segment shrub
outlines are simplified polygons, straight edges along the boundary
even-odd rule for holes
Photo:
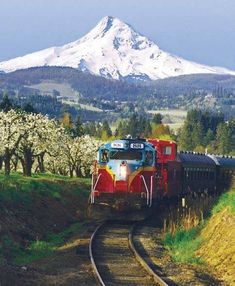
[[[174,235],[167,233],[164,238],[164,243],[165,247],[169,250],[172,256],[174,261],[178,262],[189,263],[201,263],[202,261],[194,255],[194,253],[198,248],[202,241],[201,239],[197,237],[198,234],[202,226],[198,227],[200,226],[188,230],[178,229]]]

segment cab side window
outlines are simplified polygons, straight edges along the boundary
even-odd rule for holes
[[[109,160],[109,153],[107,149],[103,149],[102,151],[101,149],[101,162],[104,163],[108,162]]]
[[[145,164],[151,166],[152,165],[154,161],[153,156],[153,152],[151,151],[146,151],[145,154]]]
[[[165,146],[163,150],[164,155],[171,155],[172,153],[172,147],[170,146]]]

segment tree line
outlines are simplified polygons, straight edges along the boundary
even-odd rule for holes
[[[13,169],[15,171],[21,169],[24,175],[29,176],[34,172],[49,172],[57,174],[73,176],[85,176],[89,175],[91,165],[96,156],[97,149],[103,142],[120,138],[130,135],[134,138],[157,138],[175,140],[179,145],[180,149],[203,152],[207,149],[209,153],[231,154],[235,154],[235,119],[225,121],[223,113],[213,113],[208,111],[192,110],[188,112],[184,124],[177,134],[174,134],[167,125],[162,124],[162,114],[155,114],[152,119],[147,116],[133,112],[129,119],[119,120],[114,126],[110,126],[109,121],[82,123],[81,119],[78,115],[74,123],[70,113],[65,112],[60,120],[49,119],[48,117],[37,112],[30,104],[26,104],[23,109],[13,106],[10,100],[6,97],[0,104],[0,170],[4,168],[5,174],[9,175]]]
[[[183,126],[180,131],[178,135],[178,141],[182,149],[187,150],[192,150],[200,152],[204,152],[206,148],[209,153],[226,154],[235,154],[235,120],[232,118],[225,122],[224,115],[220,112],[215,113],[207,111],[198,110],[194,109],[195,110],[188,111],[186,119]]]
[[[235,120],[232,118],[226,121],[223,113],[219,112],[204,111],[195,109],[193,109],[187,112],[187,115],[183,125],[177,132],[173,132],[169,127],[169,126],[162,123],[163,116],[159,113],[150,118],[144,114],[140,115],[134,111],[128,119],[120,119],[111,126],[107,120],[100,122],[94,122],[82,123],[79,115],[74,123],[72,117],[69,113],[64,113],[64,114],[61,120],[62,126],[73,136],[89,135],[97,138],[103,141],[108,141],[120,138],[125,138],[128,134],[133,138],[156,138],[170,140],[175,140],[178,144],[181,150],[195,151],[204,153],[205,152],[220,154],[235,154]]]
[[[21,110],[15,110],[11,109],[8,111],[0,111],[0,170],[4,169],[5,175],[9,176],[12,171],[22,171],[25,176],[30,176],[34,172],[50,172],[56,174],[74,176],[89,176],[91,166],[96,157],[97,150],[101,142],[93,137],[88,135],[80,136],[71,136],[66,129],[58,121],[50,119],[42,114],[31,113]]]

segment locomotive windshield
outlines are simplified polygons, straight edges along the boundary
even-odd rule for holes
[[[142,160],[142,152],[140,151],[111,151],[110,154],[110,159],[113,160],[135,160],[139,161]]]

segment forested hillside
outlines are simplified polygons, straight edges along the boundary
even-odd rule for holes
[[[114,120],[122,113],[122,117],[126,116],[124,110],[128,110],[131,104],[135,110],[140,112],[157,109],[166,108],[181,108],[185,109],[200,108],[225,112],[226,117],[234,116],[235,112],[235,77],[230,75],[215,75],[205,74],[182,76],[159,80],[143,84],[133,84],[121,81],[107,79],[82,72],[72,68],[58,67],[40,67],[21,70],[6,74],[0,74],[0,97],[2,97],[4,92],[8,93],[9,97],[22,107],[27,102],[32,102],[37,110],[52,117],[59,117],[66,110],[70,112],[75,118],[78,113],[82,116],[83,121],[91,121],[95,119],[99,121],[103,119]],[[49,84],[51,89],[44,90]],[[97,108],[104,113],[96,111]],[[65,92],[61,92],[64,88]]]

